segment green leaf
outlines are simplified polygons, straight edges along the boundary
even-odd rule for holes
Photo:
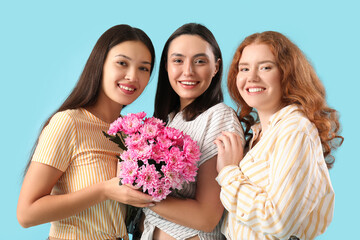
[[[124,160],[122,159],[121,158],[121,157],[117,155],[116,156],[120,163],[121,162]]]
[[[127,147],[125,146],[124,137],[126,136],[120,133],[120,137],[118,134],[114,135],[110,135],[103,131],[102,131],[105,136],[105,137],[109,138],[109,140],[117,144],[121,149],[126,150],[127,150]]]

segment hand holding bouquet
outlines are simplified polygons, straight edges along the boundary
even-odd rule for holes
[[[182,183],[195,181],[195,177],[197,173],[197,162],[200,156],[200,151],[196,142],[192,140],[189,136],[174,128],[166,127],[164,122],[154,117],[146,118],[146,113],[140,112],[141,113],[131,114],[119,118],[111,124],[107,134],[103,133],[120,146],[124,150],[120,157],[120,172],[119,177],[122,184],[130,184],[138,187],[150,195],[156,200],[163,200],[173,190],[182,188]]]

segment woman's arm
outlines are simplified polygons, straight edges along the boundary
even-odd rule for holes
[[[147,207],[152,205],[152,197],[142,193],[128,186],[123,185],[119,187],[119,178],[114,178],[107,181],[98,183],[73,193],[58,195],[50,195],[52,188],[64,172],[48,165],[36,162],[32,162],[25,177],[20,194],[17,207],[17,217],[20,224],[24,227],[29,227],[49,222],[63,219],[74,215],[96,204],[109,199],[115,200],[126,204],[130,204],[139,207]]]
[[[300,132],[285,135],[277,142],[272,154],[272,159],[269,166],[269,185],[265,188],[260,187],[254,183],[241,171],[240,167],[230,164],[226,166],[221,170],[217,179],[222,188],[221,193],[221,200],[224,206],[234,217],[239,222],[248,226],[254,231],[282,238],[286,237],[299,227],[306,216],[308,216],[327,191],[322,178],[319,173],[316,153],[318,152],[308,136]],[[225,161],[224,156],[230,157],[231,148],[232,144],[218,145],[219,151],[219,161]],[[255,159],[253,164],[257,164],[257,159]],[[227,139],[231,142],[231,138]]]
[[[178,224],[199,230],[206,232],[212,232],[220,220],[224,209],[219,198],[220,188],[215,179],[217,174],[216,169],[216,165],[217,155],[204,163],[200,166],[198,171],[196,193],[195,199],[181,199],[169,197],[158,203],[150,209],[158,214],[168,220]]]

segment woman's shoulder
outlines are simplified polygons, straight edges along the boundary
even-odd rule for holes
[[[234,109],[227,105],[223,102],[221,102],[211,107],[210,109],[214,109],[224,111],[232,111],[233,113]]]
[[[60,111],[54,114],[50,120],[49,125],[56,126],[61,126],[59,125],[71,127],[69,126],[75,126],[81,117],[79,116],[83,115],[81,109],[67,109],[69,110]]]
[[[76,117],[78,115],[83,115],[86,110],[82,108],[77,108],[75,109],[68,109],[63,111],[57,112],[60,114],[64,114],[68,115],[72,117]]]
[[[43,142],[50,142],[55,140],[53,139],[59,139],[55,141],[62,141],[63,143],[71,141],[76,137],[77,131],[76,123],[72,115],[73,110],[68,110],[64,111],[61,111],[54,114],[51,118],[49,122],[42,131],[39,139],[43,139]],[[51,139],[51,141],[48,140]]]
[[[318,136],[318,131],[314,123],[311,122],[300,109],[296,109],[279,121],[282,130],[280,132],[283,134],[304,134],[312,138]]]
[[[313,127],[313,124],[308,118],[302,111],[300,108],[298,108],[293,111],[286,117],[284,119],[287,123],[291,124],[293,127],[298,129],[311,128]]]
[[[203,123],[207,122],[208,125],[210,125],[215,128],[221,129],[224,131],[233,131],[235,127],[236,131],[243,132],[241,131],[240,130],[240,123],[235,111],[229,106],[224,103],[219,103],[208,109],[207,113],[204,116],[202,120]]]
[[[210,107],[207,111],[203,112],[206,113],[208,115],[220,115],[235,114],[234,108],[233,110],[230,106],[229,106],[222,102]]]

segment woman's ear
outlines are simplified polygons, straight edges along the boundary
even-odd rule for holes
[[[219,71],[219,67],[221,62],[221,60],[222,59],[218,58],[215,64],[215,70],[212,77],[214,77],[217,73]]]

